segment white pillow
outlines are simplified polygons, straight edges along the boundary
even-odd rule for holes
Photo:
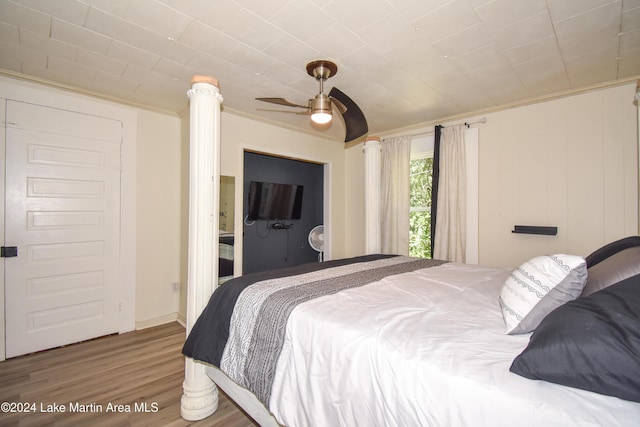
[[[499,300],[501,306],[507,334],[517,334],[530,332],[535,329],[546,315],[566,302],[573,300],[580,296],[587,280],[587,270],[584,258],[572,255],[557,254],[548,256],[541,256],[530,259],[512,272],[503,285]]]

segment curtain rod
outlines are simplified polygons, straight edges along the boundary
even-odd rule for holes
[[[473,124],[478,124],[482,123],[483,124],[487,122],[487,121],[486,117],[483,117],[473,122],[464,122],[463,125],[464,125],[468,128]],[[427,131],[429,132],[425,132],[414,134],[407,135],[410,137],[413,138],[415,137],[429,135],[435,133],[432,131]],[[450,125],[448,126],[452,126],[454,125]]]
[[[468,127],[470,127],[471,124],[478,124],[482,123],[483,124],[487,122],[487,121],[486,117],[483,117],[474,122],[464,122],[464,125]]]

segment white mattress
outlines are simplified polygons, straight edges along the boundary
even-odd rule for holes
[[[640,404],[554,384],[526,379],[509,372],[510,363],[526,347],[530,335],[506,336],[497,297],[510,270],[450,263],[441,266],[390,277],[378,282],[303,303],[294,310],[288,320],[286,340],[279,360],[270,402],[270,409],[282,424],[289,426],[515,426],[627,426],[640,424]]]

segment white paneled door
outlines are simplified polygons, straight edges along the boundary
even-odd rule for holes
[[[122,138],[122,125],[120,121],[76,112],[9,100],[6,111],[6,171],[5,230],[6,356],[11,357],[118,332],[118,316],[122,306],[119,299],[120,153]]]

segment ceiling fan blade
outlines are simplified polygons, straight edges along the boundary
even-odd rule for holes
[[[331,97],[331,100],[333,104],[334,104],[341,114],[343,114],[347,111],[347,107],[341,102],[338,99]]]
[[[287,100],[283,98],[254,98],[257,100],[271,103],[281,105],[293,107],[302,108],[308,109],[310,107],[307,106],[296,104]]]
[[[368,125],[365,117],[362,111],[353,100],[352,100],[345,94],[335,87],[328,93],[330,97],[338,101],[346,107],[346,111],[341,113],[345,124],[346,130],[345,143],[361,137],[368,133]]]
[[[255,109],[258,111],[274,112],[277,113],[282,113],[300,115],[304,115],[309,116],[311,113],[311,111],[307,109],[308,110],[302,111],[298,111],[290,110],[278,109],[260,108]]]

